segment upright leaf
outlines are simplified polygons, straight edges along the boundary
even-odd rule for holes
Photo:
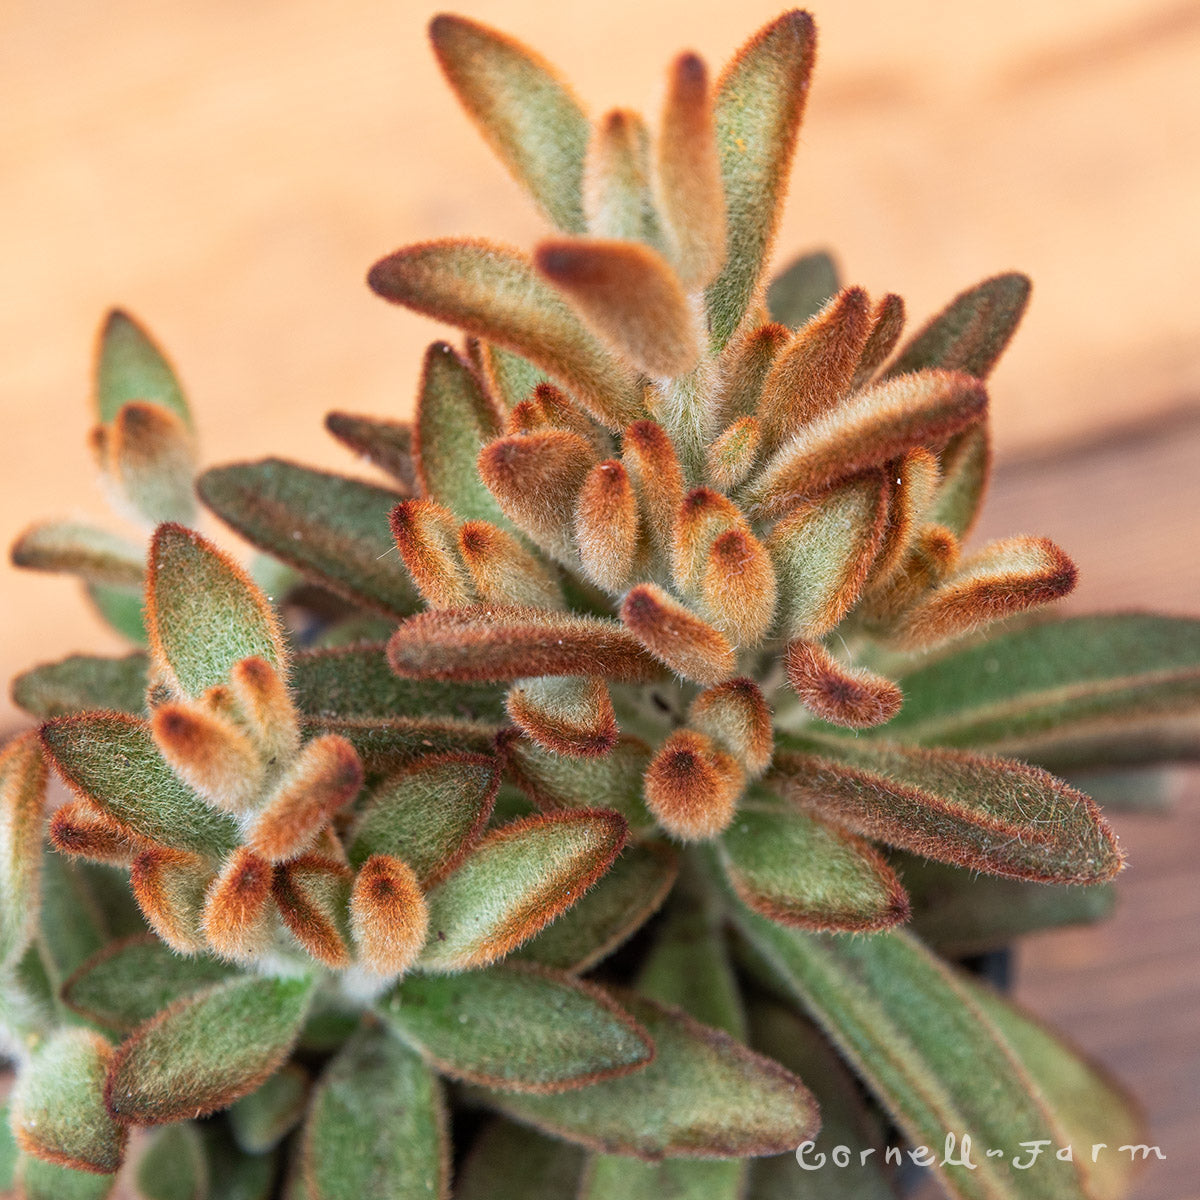
[[[404,495],[415,494],[417,479],[412,447],[413,433],[411,424],[335,411],[327,414],[325,420],[326,429],[342,443],[393,478]]]
[[[840,286],[837,266],[831,255],[825,251],[814,251],[796,257],[771,280],[766,298],[771,320],[793,329],[797,329],[820,311],[837,292]]]
[[[191,418],[187,402],[169,361],[145,329],[130,314],[115,308],[107,316],[99,338],[96,368],[96,402],[98,419],[101,424],[109,424],[125,404],[131,401],[148,401],[161,405],[190,425]]]
[[[37,928],[39,884],[45,806],[46,770],[36,733],[27,733],[9,742],[0,752],[0,967],[6,968],[18,960],[33,937]]]

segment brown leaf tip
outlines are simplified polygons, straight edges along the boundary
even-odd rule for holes
[[[428,912],[425,899],[416,876],[410,867],[400,859],[389,855],[377,854],[369,857],[356,876],[350,898],[350,918],[353,939],[363,965],[376,974],[395,975],[404,972],[415,962],[426,939],[428,927]]]
[[[903,699],[900,689],[889,680],[866,670],[844,667],[819,643],[797,638],[789,644],[785,660],[788,682],[799,697],[814,714],[833,724],[856,729],[878,726],[892,719],[900,709]]]
[[[717,748],[712,739],[693,730],[679,728],[662,743],[643,779],[647,805],[665,831],[684,841],[705,840],[714,837],[730,825],[744,784],[744,774],[732,756]]]

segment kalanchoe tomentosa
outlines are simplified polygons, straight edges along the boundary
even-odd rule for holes
[[[1102,916],[1123,857],[1093,800],[1052,774],[1194,756],[1200,656],[1198,623],[1149,615],[1010,620],[1070,592],[1076,569],[1046,538],[1022,535],[964,551],[989,475],[986,380],[1027,305],[1025,277],[1001,274],[963,293],[905,341],[902,299],[838,286],[828,257],[808,254],[764,284],[814,57],[812,20],[791,11],[758,33],[714,82],[693,53],[675,60],[658,129],[622,109],[593,122],[551,67],[508,37],[456,16],[433,21],[433,48],[460,101],[557,230],[530,254],[473,239],[411,245],[376,263],[369,284],[383,297],[461,327],[465,343],[429,347],[413,423],[333,412],[329,431],[389,476],[387,487],[273,460],[219,467],[198,478],[205,504],[265,553],[249,574],[194,528],[192,417],[171,367],[141,326],[118,312],[103,327],[97,369],[97,459],[117,505],[150,532],[148,560],[139,543],[72,521],[37,525],[14,548],[19,565],[79,575],[108,619],[145,648],[117,660],[77,656],[21,675],[13,694],[43,724],[0,757],[0,1012],[19,1071],[3,1168],[28,1198],[107,1195],[134,1125],[154,1128],[131,1172],[140,1196],[354,1198],[482,1198],[770,1200],[802,1186],[790,1151],[812,1136],[878,1151],[853,1173],[822,1176],[826,1195],[890,1195],[885,1122],[916,1145],[968,1133],[978,1147],[1136,1141],[1137,1119],[1123,1094],[1041,1026],[949,964],[1028,930]],[[1047,1159],[1035,1173],[983,1155],[936,1166],[955,1197],[1115,1197],[1126,1183],[1114,1161]],[[47,817],[45,793],[49,766],[73,793]]]

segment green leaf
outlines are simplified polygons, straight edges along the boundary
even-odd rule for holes
[[[105,709],[139,715],[145,711],[148,659],[144,653],[134,653],[120,658],[110,658],[86,655],[73,655],[60,661],[33,668],[16,676],[12,685],[12,696],[15,703],[35,718],[46,719],[97,709]]]
[[[927,518],[931,523],[943,525],[964,541],[974,526],[979,513],[990,477],[991,463],[990,434],[986,423],[980,423],[953,436],[939,456],[942,478]]]
[[[744,1160],[718,1161],[714,1162],[672,1158],[662,1163],[646,1163],[633,1158],[614,1155],[595,1155],[588,1163],[577,1200],[690,1200],[742,1200],[748,1163]]]
[[[651,1060],[655,1051],[644,1030],[600,988],[535,966],[506,964],[461,976],[408,978],[377,1006],[395,1032],[422,1055],[441,1074],[508,1091],[546,1093],[566,1091],[636,1072]]]
[[[1194,719],[1200,708],[1200,621],[1188,618],[1132,613],[1073,617],[1038,622],[941,655],[901,679],[906,703],[885,734],[920,744],[970,747],[1031,759],[1061,769],[1197,757],[1200,747]]]
[[[492,392],[508,410],[530,397],[538,385],[549,380],[545,372],[519,355],[486,342],[472,339],[469,343],[473,359],[478,362],[481,374],[486,378]]]
[[[145,567],[145,556],[142,547],[128,539],[89,525],[72,521],[51,521],[36,525],[22,534],[11,550],[12,561],[15,566],[47,572],[72,574],[87,582],[127,588],[141,589]]]
[[[956,867],[905,856],[897,864],[912,903],[912,927],[921,939],[945,956],[955,957],[1007,946],[1025,934],[1064,926],[1097,922],[1112,914],[1117,892],[1112,884],[1066,887],[976,874]]]
[[[152,934],[140,934],[110,942],[80,965],[61,986],[62,998],[72,1012],[120,1033],[131,1030],[177,1000],[201,990],[230,976],[235,970],[230,965],[209,957],[185,957],[177,954]]]
[[[480,720],[501,723],[506,722],[503,691],[492,684],[477,685],[426,680],[403,679],[392,672],[386,658],[386,643],[360,644],[299,652],[293,662],[290,681],[293,699],[299,709],[310,716],[322,718],[343,717],[387,718],[400,715],[413,716],[443,715],[463,720]]]
[[[103,1200],[111,1194],[116,1182],[116,1175],[102,1175],[79,1171],[49,1163],[29,1155],[22,1155],[18,1162],[16,1173],[21,1200]]]
[[[10,1107],[6,1098],[0,1105],[0,1192],[7,1192],[13,1185],[18,1158],[20,1152],[12,1132],[10,1121]]]
[[[380,1028],[365,1024],[327,1067],[316,1088],[301,1137],[302,1172],[309,1200],[445,1200],[448,1194],[448,1145],[442,1101],[437,1081],[420,1057]]]
[[[559,1200],[577,1195],[584,1154],[580,1149],[558,1140],[546,1138],[526,1128],[496,1117],[478,1135],[464,1162],[455,1175],[454,1200]]]
[[[584,897],[545,928],[542,932],[513,953],[516,958],[575,973],[584,973],[628,939],[658,910],[671,888],[677,873],[677,856],[670,844],[659,839],[628,844],[608,871]]]
[[[449,239],[407,247],[374,264],[367,279],[373,290],[385,299],[447,322],[525,357],[562,386],[599,421],[618,432],[641,414],[641,404],[628,371],[588,330],[558,291],[540,277],[529,258],[515,251],[467,239]]]
[[[1061,883],[1095,883],[1114,878],[1124,863],[1114,836],[1093,802],[1046,771],[1014,761],[955,751],[836,739],[811,740],[785,735],[779,740],[784,751],[776,757],[777,785],[788,800],[810,814],[859,834],[933,859],[1012,878]]]
[[[958,295],[946,308],[923,327],[901,348],[885,376],[889,378],[932,367],[948,370],[961,370],[982,379],[987,376],[1009,342],[1027,306],[1031,285],[1027,277],[1018,273],[1007,273],[990,278]]]
[[[0,967],[8,967],[19,959],[34,936],[38,918],[39,881],[44,820],[47,773],[36,733],[28,733],[12,740],[0,750]]]
[[[606,872],[626,841],[629,827],[617,813],[600,809],[582,809],[527,817],[490,832],[451,875],[429,893],[429,939],[418,965],[429,972],[454,972],[486,965],[506,955],[575,903]]]
[[[110,1112],[125,1124],[156,1125],[204,1115],[225,1107],[260,1086],[283,1063],[302,1026],[313,982],[305,978],[241,977],[223,982],[177,1001],[149,1021],[138,1027],[116,1052],[109,1074],[104,1095]]]
[[[727,256],[722,272],[706,292],[712,347],[719,352],[737,329],[752,302],[772,247],[786,188],[815,53],[815,28],[809,14],[792,10],[761,30],[737,54],[717,82],[715,121],[727,209]]]
[[[190,427],[191,417],[188,404],[169,361],[148,333],[132,316],[115,308],[108,315],[101,332],[96,373],[96,399],[98,419],[101,424],[110,424],[127,402],[137,400],[154,402],[175,413]]]
[[[799,256],[793,260],[772,279],[767,291],[767,304],[771,320],[796,330],[818,313],[838,291],[840,286],[837,266],[830,254],[824,251],[816,251]]]
[[[729,1035],[648,1000],[622,993],[619,1001],[649,1033],[657,1050],[655,1061],[636,1075],[549,1097],[490,1091],[483,1093],[490,1105],[514,1118],[597,1151],[626,1154],[654,1162],[666,1157],[734,1158],[784,1152],[812,1134],[818,1122],[815,1102],[799,1080],[774,1062],[748,1050]]]
[[[961,1200],[988,1197],[992,1200],[1068,1200],[1085,1196],[1075,1166],[1044,1154],[1034,1170],[1022,1171],[1011,1165],[1023,1157],[1021,1142],[1047,1138],[1055,1146],[1067,1144],[1064,1132],[1049,1114],[1004,1040],[949,969],[910,936],[896,931],[867,938],[808,934],[784,928],[743,909],[736,918],[752,942],[848,1059],[857,1073],[885,1105],[911,1143],[941,1150],[949,1132],[972,1137],[975,1169],[945,1164],[935,1151],[933,1168],[951,1195]],[[1008,1156],[986,1157],[987,1148],[1004,1148]]]
[[[416,488],[416,472],[412,454],[412,426],[407,423],[339,412],[331,412],[326,415],[325,424],[328,431],[346,446],[392,477],[400,486],[404,496],[414,495]]]
[[[113,933],[100,897],[95,887],[96,875],[88,869],[90,865],[73,860],[48,848],[43,853],[41,873],[41,906],[38,941],[42,962],[57,994],[66,978],[88,958],[99,950]]]
[[[351,865],[358,869],[373,853],[399,857],[415,872],[425,888],[442,878],[460,862],[480,835],[493,809],[500,780],[499,760],[482,756],[449,754],[424,757],[406,770],[383,781],[357,803],[357,816],[346,843]]]
[[[511,529],[511,525],[480,477],[475,463],[482,447],[502,433],[496,411],[471,370],[446,342],[436,342],[427,350],[414,425],[414,451],[422,496],[441,504],[461,520],[484,520]]]
[[[270,1077],[258,1088],[235,1102],[228,1111],[229,1123],[238,1145],[248,1154],[261,1155],[274,1148],[302,1120],[308,1099],[309,1081],[307,1073],[298,1064],[290,1063]]]
[[[428,755],[452,752],[489,754],[499,727],[444,718],[424,719],[400,717],[392,720],[365,718],[335,719],[308,719],[302,722],[302,732],[305,738],[325,734],[337,734],[346,738],[355,747],[370,780],[395,772]]]
[[[1138,1144],[1146,1140],[1145,1122],[1136,1101],[1106,1071],[1090,1062],[1034,1016],[985,987],[965,977],[960,980],[1003,1037],[1044,1097],[1072,1145],[1093,1146],[1102,1142],[1113,1148]],[[1132,1154],[1127,1158],[1111,1150],[1092,1161],[1092,1156],[1080,1154],[1079,1162],[1091,1200],[1122,1200],[1136,1172]]]
[[[207,1200],[210,1194],[210,1183],[203,1143],[196,1126],[188,1121],[155,1131],[137,1163],[136,1183],[139,1200]]]
[[[211,1200],[274,1200],[279,1194],[276,1190],[276,1181],[280,1173],[279,1155],[274,1153],[252,1155],[243,1153],[220,1124],[211,1122],[201,1126],[207,1163]]]
[[[552,222],[569,233],[585,232],[582,198],[584,162],[591,130],[589,121],[569,87],[543,58],[511,37],[458,15],[438,15],[429,26],[433,45],[444,74],[473,121],[515,179],[524,186]]]
[[[128,1132],[110,1116],[104,1105],[103,1089],[106,1071],[112,1056],[112,1048],[100,1035],[83,1029],[63,1029],[41,1044],[22,1068],[12,1099],[12,1129],[19,1145],[26,1152],[56,1165],[103,1175],[115,1172],[121,1164]]]
[[[198,455],[194,434],[187,422],[169,409],[154,402],[132,401],[123,406],[112,423],[97,430],[95,440],[98,457],[120,508],[136,521],[152,525],[164,521],[176,521],[186,525],[195,524],[196,504],[193,487]]]
[[[41,728],[42,743],[56,769],[76,795],[97,805],[128,833],[183,850],[215,857],[232,850],[238,841],[236,824],[231,817],[210,807],[172,772],[158,752],[145,721],[119,713],[88,713],[51,720]]]
[[[89,584],[86,589],[87,595],[101,617],[111,628],[134,644],[140,646],[147,646],[149,642],[143,615],[143,598],[141,590],[134,591],[97,584]]]
[[[203,502],[252,543],[284,561],[315,581],[353,603],[390,616],[404,616],[419,610],[423,604],[398,558],[388,527],[388,514],[403,495],[361,481],[314,470],[276,458],[212,469],[202,475],[197,486]]]
[[[239,566],[207,540],[180,525],[159,525],[151,544],[146,606],[147,624],[155,663],[184,694],[195,699],[212,686],[228,683],[233,666],[246,657],[259,656],[285,675],[287,654],[283,634],[277,618],[265,596]]]

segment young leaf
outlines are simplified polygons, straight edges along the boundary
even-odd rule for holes
[[[1018,1147],[1024,1142],[1047,1137],[1056,1147],[1069,1141],[1003,1039],[948,968],[907,935],[897,932],[867,938],[812,935],[784,928],[746,911],[736,918],[752,942],[797,999],[801,1001],[888,1109],[912,1144],[942,1147],[948,1131],[970,1136],[976,1149],[974,1169],[947,1163],[934,1155],[931,1167],[952,1194],[965,1200],[1066,1200],[1085,1196],[1076,1165],[1043,1154],[1036,1171],[1015,1169],[1016,1155],[989,1157],[979,1147]]]
[[[688,726],[712,738],[725,750],[738,760],[750,776],[757,777],[769,766],[773,751],[773,732],[771,712],[758,685],[748,678],[739,678],[704,690],[695,697],[688,709]]]
[[[513,723],[535,742],[550,751],[577,758],[599,757],[609,753],[618,740],[618,730],[609,691],[603,679],[593,677],[549,676],[518,681],[507,693],[507,711]]]
[[[232,854],[206,892],[202,921],[204,934],[209,946],[223,957],[239,962],[252,963],[265,952],[277,927],[277,916],[271,903],[273,875],[272,864],[243,845]]]
[[[313,852],[277,866],[273,881],[272,894],[283,921],[300,947],[319,963],[334,970],[341,970],[351,965],[351,924],[349,907],[352,887],[351,872],[343,863],[326,855]]]
[[[155,745],[177,776],[213,806],[234,813],[244,812],[257,798],[264,782],[264,764],[255,746],[234,721],[199,704],[168,702],[156,707],[149,721]]]
[[[856,729],[875,727],[889,722],[900,709],[903,697],[898,687],[886,678],[863,668],[853,668],[841,663],[820,643],[797,637],[788,643],[785,664],[788,683],[811,712],[831,724]]]
[[[940,457],[940,465],[943,479],[929,513],[929,520],[948,528],[964,541],[970,533],[981,508],[991,471],[991,444],[987,423],[969,427],[949,440]]]
[[[188,405],[172,367],[161,350],[148,333],[133,317],[118,308],[108,313],[101,331],[97,351],[95,386],[97,417],[100,423],[106,425],[113,421],[123,406],[130,401],[149,401],[165,407],[190,425],[191,421]]]
[[[563,1142],[543,1137],[533,1131],[496,1117],[479,1134],[461,1166],[455,1174],[454,1200],[559,1200],[577,1195],[584,1156],[582,1150]]]
[[[248,1154],[261,1155],[275,1147],[302,1120],[309,1096],[309,1078],[306,1071],[296,1063],[290,1063],[270,1077],[258,1088],[235,1102],[228,1110],[229,1124],[238,1145]]]
[[[305,977],[288,979],[248,976],[225,981],[179,1000],[137,1028],[115,1053],[105,1087],[105,1102],[110,1113],[123,1124],[156,1125],[202,1116],[223,1108],[259,1087],[284,1061],[301,1029],[313,983]]]
[[[477,338],[469,338],[467,344],[471,359],[481,376],[486,382],[489,393],[511,412],[520,403],[525,400],[541,385],[551,386],[544,372],[521,356]]]
[[[103,810],[134,842],[141,838],[185,851],[216,857],[232,849],[237,842],[236,826],[230,817],[213,809],[172,772],[155,747],[148,723],[128,715],[102,712],[55,718],[41,728],[42,744],[53,765],[77,797]]]
[[[351,934],[358,959],[367,970],[375,975],[393,977],[407,971],[417,959],[426,940],[428,929],[428,909],[416,874],[404,861],[391,855],[373,854],[365,862],[355,877],[349,903]]]
[[[708,447],[706,466],[713,483],[719,488],[726,491],[732,490],[745,480],[755,465],[762,439],[761,425],[756,417],[743,416],[727,427]]]
[[[840,289],[838,266],[827,251],[815,251],[798,256],[772,278],[767,289],[766,300],[771,320],[791,329],[798,329],[818,313]]]
[[[625,627],[650,654],[686,678],[705,685],[716,684],[730,677],[736,668],[736,658],[732,646],[721,632],[691,612],[656,584],[644,583],[636,586],[627,594],[621,608],[621,618]]]
[[[470,577],[459,553],[459,521],[449,510],[426,498],[401,501],[391,512],[389,522],[400,557],[429,608],[459,608],[470,604],[474,598]]]
[[[579,809],[524,818],[494,830],[478,843],[459,867],[427,895],[430,911],[429,940],[419,964],[426,972],[453,972],[486,965],[506,955],[575,903],[607,871],[627,840],[628,826],[617,813],[598,809]]]
[[[615,108],[598,121],[589,144],[584,179],[584,206],[588,233],[596,237],[641,241],[661,250],[663,242],[661,223],[650,188],[650,136],[644,120],[636,111]]]
[[[37,734],[32,731],[12,740],[0,750],[0,967],[7,968],[21,957],[36,931],[47,774]]]
[[[413,456],[413,432],[411,424],[335,411],[325,415],[325,426],[329,432],[351,450],[390,476],[405,496],[415,495],[418,486],[416,468]]]
[[[409,246],[376,263],[368,275],[368,283],[379,296],[458,327],[523,356],[546,372],[585,407],[601,423],[617,431],[640,415],[640,405],[628,371],[586,328],[557,290],[542,280],[530,260],[517,251],[474,240],[452,239]]]
[[[443,1075],[509,1091],[545,1094],[571,1090],[636,1072],[653,1058],[653,1047],[645,1031],[601,988],[527,964],[503,964],[465,976],[415,977],[407,980],[376,1005],[394,1031]]]
[[[894,348],[903,330],[906,316],[904,301],[900,296],[889,292],[874,307],[872,315],[872,328],[861,354],[851,385],[852,390],[858,389],[872,378]]]
[[[804,813],[762,810],[746,803],[719,841],[721,862],[735,891],[747,905],[780,924],[822,932],[846,931],[875,932],[905,921],[909,915],[908,899],[898,879],[879,853],[862,840]]]
[[[563,596],[552,568],[535,555],[509,532],[484,522],[465,522],[459,530],[458,547],[476,592],[483,603],[554,609],[563,608]]]
[[[815,53],[815,27],[808,13],[792,10],[762,29],[739,51],[717,81],[714,115],[727,212],[727,254],[722,272],[707,290],[711,345],[718,352],[736,331],[754,298],[773,243],[786,188]]]
[[[585,573],[601,587],[614,592],[622,591],[628,584],[638,550],[639,515],[637,498],[626,468],[618,461],[610,459],[591,467],[575,500],[574,528],[575,540]]]
[[[119,489],[134,518],[154,524],[168,520],[190,525],[195,520],[196,508],[193,484],[198,454],[192,430],[184,419],[158,403],[130,401],[121,408],[112,424],[97,431],[97,442],[103,468]]]
[[[818,1120],[815,1103],[801,1082],[776,1063],[752,1052],[724,1032],[701,1024],[681,1012],[623,992],[619,1002],[648,1032],[657,1050],[654,1062],[636,1074],[555,1096],[538,1096],[488,1090],[487,1103],[511,1117],[597,1151],[625,1154],[653,1162],[668,1157],[734,1158],[789,1151],[815,1130]]]
[[[22,1069],[13,1097],[11,1122],[16,1141],[25,1152],[56,1165],[99,1175],[112,1174],[121,1165],[128,1132],[106,1112],[103,1097],[104,1077],[114,1051],[101,1035],[82,1029],[61,1029],[39,1046]]]
[[[931,750],[844,739],[819,742],[784,736],[784,753],[776,757],[779,785],[786,797],[804,811],[864,836],[941,861],[1014,878],[1061,883],[1095,883],[1113,878],[1122,868],[1124,855],[1093,801],[1043,770],[1013,761],[948,750]]]
[[[197,489],[207,505],[255,546],[273,555],[335,593],[374,612],[401,617],[418,610],[422,603],[406,572],[399,566],[388,528],[388,513],[403,497],[396,492],[277,459],[214,468],[201,475]]]
[[[92,526],[72,521],[51,521],[34,525],[20,536],[10,552],[13,564],[18,567],[48,572],[72,574],[87,582],[141,589],[144,572],[144,553],[141,547],[127,539]]]
[[[365,1023],[326,1067],[315,1088],[300,1140],[300,1164],[307,1200],[449,1200],[449,1148],[443,1102],[437,1080],[418,1055],[377,1025]]]
[[[430,37],[443,72],[473,121],[516,180],[524,186],[553,223],[569,233],[583,233],[585,228],[582,204],[583,169],[590,129],[587,118],[568,85],[543,58],[510,36],[460,16],[441,14],[430,23]]]
[[[128,1032],[177,1000],[227,978],[235,969],[211,957],[183,957],[173,952],[152,934],[138,934],[110,942],[80,965],[64,982],[60,991],[67,1007],[80,1016],[121,1033]]]
[[[139,715],[144,711],[148,661],[145,654],[137,653],[120,658],[76,655],[26,671],[16,676],[12,685],[13,701],[31,715],[41,720],[97,709],[107,709]]]
[[[708,736],[689,729],[676,729],[664,740],[646,772],[644,783],[646,804],[664,830],[684,842],[712,838],[728,827],[745,783],[745,775],[737,761],[721,749]]]
[[[738,336],[722,357],[725,369],[725,378],[720,389],[715,390],[709,402],[708,428],[714,431],[733,421],[755,415],[761,399],[765,381],[775,361],[792,339],[792,332],[785,325],[769,322]]]
[[[146,921],[167,944],[180,953],[189,955],[208,951],[203,926],[206,895],[216,876],[215,864],[201,856],[163,846],[153,846],[138,853],[130,865],[130,888]]]
[[[155,532],[150,549],[146,604],[148,629],[156,666],[183,695],[196,699],[211,686],[227,683],[234,663],[249,656],[259,656],[278,669],[286,669],[286,648],[279,623],[267,600],[241,568],[206,539],[179,525],[163,524]]]

